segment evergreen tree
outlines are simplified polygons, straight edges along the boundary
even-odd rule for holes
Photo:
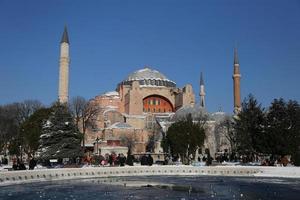
[[[290,154],[292,155],[292,160],[296,166],[300,166],[300,106],[298,102],[290,100],[287,104],[287,111],[289,116],[289,120],[290,124],[289,129],[291,141],[291,150]]]
[[[286,104],[283,99],[278,99],[280,100],[275,99],[272,103],[267,113],[267,119],[265,143],[265,148],[266,146],[265,152],[274,155],[279,155],[283,156],[288,154],[289,150],[289,131],[288,129],[290,125],[289,124],[289,120],[286,107]]]
[[[205,131],[204,124],[206,124],[202,121],[193,121],[191,114],[188,114],[185,119],[182,119],[172,124],[169,128],[167,132],[166,141],[163,141],[164,145],[166,142],[169,146],[172,154],[175,155],[179,154],[184,162],[189,160],[188,159],[189,155],[193,155],[194,158],[195,156],[196,150],[202,146],[204,142],[205,136]]]
[[[40,108],[40,109],[36,111],[28,118],[21,124],[20,131],[20,137],[22,141],[23,142],[21,142],[25,152],[28,154],[34,154],[37,150],[39,146],[39,139],[42,132],[43,121],[44,122],[48,119],[50,114],[53,110],[50,108]]]
[[[242,110],[235,118],[234,128],[236,132],[236,143],[237,149],[239,153],[249,155],[257,152],[261,152],[263,145],[264,121],[265,121],[263,109],[262,109],[260,104],[258,104],[257,100],[250,94],[247,99],[244,100],[242,104]]]
[[[287,103],[282,99],[276,99],[272,102],[267,114],[266,136],[264,141],[265,141],[266,152],[275,156],[279,155],[277,156],[292,155],[294,158],[299,150],[300,142],[300,108],[299,104],[295,101],[290,101]]]
[[[50,115],[49,119],[43,123],[42,134],[40,137],[40,145],[38,151],[41,159],[47,159],[56,158],[60,159],[65,158],[75,158],[82,155],[81,147],[80,144],[82,136],[78,131],[73,121],[72,115],[70,113],[68,109],[65,105],[61,105],[57,103],[52,107],[53,111]]]

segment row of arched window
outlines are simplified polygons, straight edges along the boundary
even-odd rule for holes
[[[163,109],[159,108],[155,109],[157,108],[151,108],[153,109],[149,108],[143,108],[143,112],[148,112],[159,113],[172,112],[171,109],[168,109],[168,110],[164,108]]]
[[[146,80],[139,80],[139,84],[142,85],[150,85],[161,86],[172,87],[176,87],[176,84],[172,82],[164,80],[159,80],[150,79]],[[129,85],[133,82],[131,81],[124,81],[123,84],[125,85]]]

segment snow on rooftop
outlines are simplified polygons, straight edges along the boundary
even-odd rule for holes
[[[119,93],[116,91],[111,91],[104,93],[103,96],[119,96]]]
[[[133,129],[133,127],[129,124],[122,122],[117,122],[113,124],[109,127],[107,128],[110,129]]]
[[[135,118],[142,119],[146,118],[146,115],[131,115],[124,113],[122,114],[127,118]]]
[[[104,109],[117,109],[119,107],[117,106],[108,105],[104,107],[106,108]]]
[[[126,78],[125,77],[125,81],[142,80],[161,80],[170,82],[175,83],[175,82],[170,80],[164,75],[160,72],[156,70],[145,67],[145,68],[135,71],[132,73]]]
[[[111,111],[118,112],[117,107],[112,106],[108,106],[106,107],[105,108],[105,109],[103,113],[104,114]]]

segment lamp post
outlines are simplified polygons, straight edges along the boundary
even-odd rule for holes
[[[22,146],[21,145],[19,146],[20,152],[20,158],[22,162]]]
[[[98,144],[99,140],[100,140],[98,136],[97,135],[96,142],[96,150],[97,150],[96,154],[98,155],[99,153],[98,148]]]

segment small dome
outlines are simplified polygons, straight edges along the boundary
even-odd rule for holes
[[[109,127],[107,128],[112,129],[132,129],[133,128],[130,124],[123,122],[117,122],[113,124]]]
[[[211,116],[212,120],[216,121],[217,122],[223,121],[225,119],[226,115],[226,113],[224,112],[214,112],[216,113],[212,113]]]
[[[170,80],[164,75],[158,71],[156,70],[151,69],[147,67],[136,71],[132,73],[126,78],[125,78],[121,84],[127,85],[131,84],[132,81],[139,81],[139,84],[145,86],[159,86],[172,87],[176,87],[176,83],[175,82]]]
[[[174,121],[180,120],[185,118],[188,114],[191,114],[193,119],[201,118],[203,117],[207,119],[207,121],[210,117],[208,113],[203,107],[196,105],[194,106],[190,105],[186,105],[177,110],[174,115],[172,119]]]

